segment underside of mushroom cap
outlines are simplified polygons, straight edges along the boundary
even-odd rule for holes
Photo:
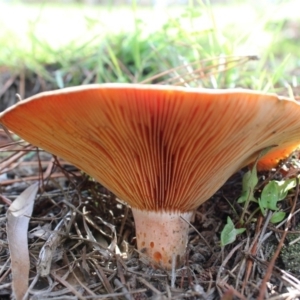
[[[121,84],[103,84],[64,89],[41,94],[23,101],[0,115],[0,122],[24,139],[67,160],[95,178],[119,197],[136,209],[156,211],[192,211],[211,196],[237,170],[254,161],[261,150],[269,146],[278,145],[270,153],[294,146],[300,139],[300,108],[298,103],[272,95],[243,90],[211,90],[149,85]]]

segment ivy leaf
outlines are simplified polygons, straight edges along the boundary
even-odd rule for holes
[[[244,228],[235,229],[234,224],[229,216],[227,218],[227,223],[224,227],[221,233],[221,246],[223,247],[229,244],[230,244],[236,240],[236,236],[239,234],[243,233],[246,229]]]

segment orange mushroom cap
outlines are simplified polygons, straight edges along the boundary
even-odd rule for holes
[[[258,161],[257,166],[257,170],[261,171],[266,170],[264,171],[269,170],[276,167],[280,161],[288,158],[292,152],[296,151],[300,146],[299,141],[298,143],[291,145],[293,146],[283,147],[278,147],[276,150],[272,151],[264,156],[263,158]]]
[[[150,213],[184,214],[191,212],[215,193],[234,172],[254,161],[262,149],[274,145],[279,145],[268,152],[267,157],[294,146],[300,139],[300,108],[297,102],[273,95],[245,90],[211,90],[152,85],[122,84],[105,84],[84,86],[43,93],[25,100],[10,108],[0,115],[0,122],[27,141],[67,160],[92,176],[130,205],[134,210],[136,222],[141,224],[138,215]],[[138,240],[139,247],[148,246],[150,255],[156,261],[162,261],[165,266],[169,267],[171,250],[166,250],[166,257],[161,257],[162,251],[167,245],[159,244],[160,250],[152,247],[151,240]],[[149,215],[149,224],[139,225],[149,229],[153,217]],[[169,227],[162,219],[159,226]],[[187,241],[182,241],[183,249]]]

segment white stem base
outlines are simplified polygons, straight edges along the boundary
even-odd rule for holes
[[[182,213],[176,212],[161,212],[140,210],[132,208],[135,221],[137,244],[138,249],[143,253],[149,257],[152,262],[156,265],[158,264],[168,269],[171,269],[173,257],[174,257],[176,265],[180,264],[185,253],[188,240],[188,233],[189,225],[186,221],[190,222],[193,212]]]

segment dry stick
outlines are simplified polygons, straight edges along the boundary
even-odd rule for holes
[[[60,231],[65,225],[65,221],[69,219],[71,214],[69,211],[64,218],[62,218],[48,238],[47,240],[41,249],[39,253],[39,258],[36,266],[37,272],[39,276],[44,277],[49,275],[50,273],[51,265],[53,256],[56,249],[61,242],[64,237],[61,233],[60,235]]]
[[[9,165],[17,160],[23,156],[27,154],[27,151],[22,150],[18,150],[20,151],[15,154],[14,154],[7,159],[0,163],[0,172],[5,171],[5,172],[7,171],[6,168],[8,168]],[[32,150],[33,147],[31,145],[27,145],[27,146],[23,148],[27,150]]]
[[[37,152],[36,152],[38,160],[38,164],[39,170],[38,174],[40,178],[39,179],[41,191],[45,191],[45,177],[48,177],[50,174],[53,167],[53,157],[50,161],[46,169],[45,173],[43,173],[43,169],[41,163],[41,161],[39,153],[39,149],[37,147]],[[44,176],[45,174],[49,174],[45,176]]]
[[[144,80],[139,83],[143,84],[149,83],[154,80],[162,77],[176,71],[179,71],[186,68],[186,65],[179,65],[181,66],[174,67],[166,71],[164,71],[158,74]],[[223,58],[227,59],[226,61],[227,63],[230,62],[230,63],[234,62],[238,62],[241,60],[246,60],[246,62],[252,60],[258,60],[258,57],[255,55],[247,55],[245,56],[226,56]],[[215,58],[211,58],[198,61],[198,60],[188,64],[191,67],[200,63],[210,62],[219,57],[213,57]],[[227,60],[229,59],[229,61],[227,61]]]
[[[238,60],[234,60],[225,62],[221,64],[220,63],[215,65],[210,66],[206,66],[196,69],[194,69],[192,74],[193,78],[186,79],[186,73],[182,74],[180,74],[176,72],[176,76],[165,80],[160,82],[159,84],[164,84],[181,85],[184,83],[188,84],[195,80],[197,80],[210,77],[213,75],[221,73],[243,64],[249,61],[250,59],[245,60],[239,59]],[[234,66],[227,66],[229,67],[222,69],[224,70],[218,70],[220,69],[214,70],[218,67],[219,69],[221,65],[229,65],[227,64],[232,63],[234,62],[237,64]],[[194,76],[199,73],[200,73],[198,77]],[[191,75],[191,72],[188,72],[189,75]],[[183,65],[184,68],[187,65]],[[180,80],[176,82],[175,80]]]
[[[286,221],[286,219],[284,220],[280,223],[277,225],[276,226],[276,230],[280,230],[278,228],[282,226]],[[298,209],[294,212],[292,213],[294,214],[291,214],[292,217],[299,213],[300,211],[300,209]],[[283,234],[284,230],[282,230],[277,232],[282,232]],[[288,231],[291,232],[293,231]]]
[[[76,187],[76,185],[72,179],[70,175],[71,174],[74,178],[74,174],[75,176],[76,172],[71,172],[73,173],[66,171],[66,170],[62,165],[62,164],[60,160],[57,156],[53,155],[54,160],[56,165],[60,168],[61,171],[68,180]],[[82,172],[80,170],[80,176],[82,176]]]
[[[51,273],[51,274],[54,278],[67,288],[68,288],[70,292],[74,294],[74,295],[78,297],[77,298],[81,300],[85,300],[86,298],[81,294],[69,283],[64,279],[56,274],[53,270]]]
[[[41,160],[39,164],[39,161],[23,161],[20,163],[12,163],[12,168],[14,168],[20,165],[21,163],[21,166],[27,166],[34,167],[38,168],[37,167],[40,163],[42,167],[44,167],[48,166],[48,165],[50,161],[48,160]]]
[[[97,241],[96,239],[89,228],[86,222],[85,217],[85,206],[83,209],[84,214],[83,215],[83,222],[84,228],[86,232],[87,236],[88,241],[89,240],[97,243]],[[95,249],[106,259],[110,259],[109,258],[111,254],[108,250],[103,250],[103,246],[101,247],[100,247],[96,244],[94,244]]]
[[[76,280],[83,289],[87,291],[87,293],[88,293],[93,296],[97,296],[89,287],[82,283],[82,282],[78,277],[76,274],[76,272],[72,272],[72,274]]]
[[[224,267],[227,263],[229,260],[233,255],[244,243],[244,241],[241,242],[233,248],[227,256],[223,261],[218,271],[216,281],[217,285],[219,285],[221,281],[220,279],[221,273]]]
[[[12,201],[3,195],[0,195],[0,200],[3,200],[1,201],[9,206],[11,205]]]
[[[8,283],[0,285],[0,289],[1,291],[6,288],[11,288],[11,284],[12,286],[11,282],[9,283]]]
[[[36,275],[32,281],[25,294],[23,298],[23,299],[27,299],[29,298],[29,294],[32,289],[33,289],[39,278],[39,275]]]
[[[271,226],[268,226],[267,228],[274,232],[281,233],[285,232],[283,231],[285,230],[282,230],[275,228]],[[300,231],[298,230],[292,231],[294,230],[291,230],[286,233],[288,234],[296,234],[300,235]],[[289,245],[293,245],[291,244],[295,243],[294,240],[293,242],[290,242]]]
[[[130,269],[127,269],[127,272],[129,272],[137,276],[138,277],[149,278],[149,280],[154,277],[157,279],[167,279],[168,277],[168,275],[166,274],[154,274],[156,275],[144,273],[138,272],[134,270]],[[139,251],[138,253],[140,253]]]
[[[263,237],[265,236],[265,232],[271,218],[272,214],[270,211],[267,217],[266,216],[265,222],[262,229],[261,228],[263,217],[260,215],[257,223],[255,236],[251,246],[250,247],[250,252],[254,257],[257,253],[257,252],[260,248],[262,241]],[[246,275],[243,282],[242,290],[242,294],[244,294],[244,290],[248,281],[249,281],[250,274],[252,270],[253,266],[253,261],[250,257],[247,260],[247,266]]]
[[[259,216],[256,225],[256,230],[254,239],[251,246],[250,247],[250,253],[254,255],[256,255],[257,251],[258,238],[260,234],[262,222],[262,216]],[[247,264],[246,270],[246,274],[244,278],[242,289],[242,294],[244,294],[244,290],[247,282],[248,282],[252,268],[253,264],[253,261],[250,259],[248,259]]]
[[[270,210],[269,210],[268,214],[265,220],[265,222],[262,228],[258,242],[258,249],[259,249],[264,241],[272,234],[271,232],[265,233],[267,228],[268,228],[268,224],[270,223],[270,220],[273,214]]]
[[[137,280],[141,282],[139,283],[141,283],[153,291],[155,294],[159,295],[163,295],[163,293],[158,290],[151,284],[143,278],[141,277],[137,277]]]
[[[122,284],[125,285],[126,283],[125,277],[123,272],[122,265],[120,261],[120,256],[118,255],[116,255],[116,262],[117,268],[117,272]]]
[[[21,97],[19,98],[24,99],[25,97],[25,92],[26,88],[25,87],[26,83],[25,76],[25,68],[22,68],[20,75],[19,93]]]
[[[12,135],[12,134],[2,123],[2,130],[3,130],[10,141],[11,142],[7,145],[4,145],[1,147],[0,148],[10,146],[10,144],[16,144],[16,143],[13,138]]]
[[[269,298],[269,300],[283,300],[292,299],[296,299],[296,297],[300,296],[300,292],[298,291],[290,291],[290,292],[279,295],[278,295],[274,297]]]
[[[206,294],[207,294],[209,295],[212,288],[214,282],[212,273],[210,272],[212,271],[209,271],[209,275],[210,279],[208,283],[208,286],[206,290]]]
[[[289,241],[289,246],[290,246],[296,243],[300,240],[300,236],[294,240],[290,242]]]
[[[128,206],[125,206],[125,211],[123,219],[122,217],[121,227],[120,225],[119,235],[118,244],[121,243],[122,235],[124,230],[125,224],[128,218],[128,210],[129,210]]]
[[[248,300],[243,296],[245,295],[243,295],[235,289],[230,285],[226,283],[225,282],[223,286],[225,290],[226,288],[227,290],[227,291],[231,292],[231,293],[237,297],[238,297],[243,300]],[[232,297],[230,298],[229,297],[227,298],[226,295],[223,295],[226,297],[223,297],[221,298],[225,300],[226,299],[232,299]]]
[[[98,226],[93,220],[89,218],[88,213],[89,212],[86,212],[82,214],[82,215],[87,223],[88,223],[99,232],[103,235],[107,237],[112,238],[112,236],[107,233]]]
[[[291,286],[296,289],[300,292],[300,281],[291,274],[290,274],[287,272],[283,270],[281,270],[281,278],[285,281],[289,283],[290,285]]]
[[[4,96],[4,94],[10,87],[15,81],[16,80],[16,76],[13,76],[11,77],[5,82],[0,91],[0,96],[1,98],[3,94]]]
[[[114,291],[107,277],[102,268],[98,263],[93,261],[92,265],[97,274],[100,279],[103,286],[109,294],[113,294],[114,292]]]
[[[122,290],[122,293],[124,293],[124,298],[127,300],[131,300],[133,299],[127,288],[116,278],[114,279],[114,283],[117,288]]]
[[[167,294],[167,299],[172,299],[171,291],[169,286],[166,282],[165,285],[165,286]]]
[[[0,278],[0,284],[2,282],[11,271],[11,267],[10,266]],[[6,261],[5,265],[9,262],[11,261],[10,258]]]
[[[176,262],[175,255],[173,252],[172,259],[172,267],[171,271],[172,269],[171,275],[172,273],[171,280],[171,288],[175,288],[176,274],[175,270],[176,266]]]
[[[38,163],[39,161],[39,167],[40,171],[39,175],[41,176],[41,180],[44,184],[45,179],[47,179],[51,175],[53,168],[54,164],[54,160],[53,158],[50,160],[46,169],[43,173],[42,171],[42,167],[41,162],[39,157]]]
[[[126,295],[122,292],[119,293],[115,293],[103,295],[97,295],[96,298],[92,296],[86,296],[85,295],[84,300],[94,299],[96,300],[103,299],[107,300],[110,299],[121,299],[115,297],[120,297]],[[128,294],[126,293],[134,294],[138,294],[147,292],[147,290],[145,289],[139,289],[134,291],[128,292],[125,293]]]
[[[26,148],[24,147],[27,147],[18,142],[14,142],[12,143],[7,144],[4,146],[0,146],[0,150],[3,152],[16,152],[23,151],[28,153],[30,152],[37,151],[34,149],[30,150],[26,150],[18,148],[11,148],[11,146],[18,146]],[[7,159],[2,160],[4,161]],[[32,147],[35,148],[37,147]],[[32,146],[31,144],[30,146]],[[46,152],[45,150],[44,152]]]
[[[19,182],[36,181],[40,179],[40,176],[38,175],[34,176],[30,176],[22,178],[7,180],[5,180],[1,181],[1,185],[9,185],[13,183]],[[60,172],[56,173],[54,173],[49,176],[51,178],[56,178],[65,177],[65,174]],[[79,176],[78,177],[82,175],[81,172],[75,172],[71,175],[77,176]]]
[[[294,211],[296,206],[297,200],[299,193],[299,180],[300,179],[296,178],[297,184],[295,196],[293,205],[290,212],[286,225],[278,246],[271,260],[267,269],[266,274],[262,281],[259,295],[257,299],[258,300],[263,300],[266,289],[267,282],[268,282],[271,276],[275,263],[275,262],[278,257],[283,246],[284,241],[286,237],[287,233],[291,220]]]
[[[3,273],[5,269],[10,263],[10,259],[11,258],[7,259],[3,265],[1,266],[0,270],[0,274],[4,274]],[[8,269],[10,269],[9,267]]]
[[[184,218],[182,216],[181,219],[191,226],[196,232],[199,236],[204,242],[207,247],[208,247],[211,252],[213,252],[213,250],[207,241],[201,233],[196,229],[194,225],[193,225],[188,221]]]
[[[228,276],[227,274],[224,278],[224,281],[226,277],[228,280],[231,276],[235,281],[235,289],[238,289],[239,285],[239,280],[241,276],[240,273],[241,266],[240,269],[239,266],[239,264],[236,264],[231,270],[227,270]],[[257,289],[256,285],[252,284],[254,283],[249,282],[249,284],[253,287]],[[236,275],[233,273],[239,268],[239,270],[238,274]],[[243,259],[242,262],[243,264]]]

